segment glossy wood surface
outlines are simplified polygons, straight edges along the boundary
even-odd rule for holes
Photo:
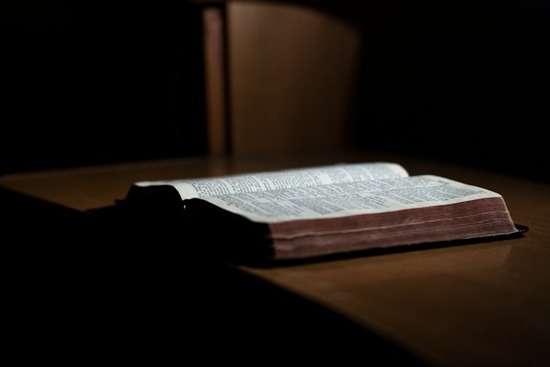
[[[413,174],[430,173],[485,187],[501,193],[506,200],[516,223],[528,226],[530,230],[524,238],[509,240],[360,257],[289,266],[265,268],[242,267],[243,271],[248,272],[344,314],[362,325],[392,339],[431,361],[445,366],[480,365],[544,365],[550,362],[550,291],[550,185],[449,165],[439,164],[392,156],[363,154],[359,155],[294,160],[246,161],[200,158],[169,161],[139,163],[13,175],[0,178],[0,186],[68,207],[83,210],[106,206],[124,197],[131,183],[142,180],[213,176],[239,172],[245,172],[351,161],[391,160],[401,163]]]

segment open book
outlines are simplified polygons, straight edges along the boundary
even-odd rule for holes
[[[136,198],[147,192],[149,198],[155,189],[170,190],[179,202],[183,211],[194,216],[197,223],[208,224],[207,228],[227,238],[227,247],[236,241],[245,242],[244,251],[277,260],[305,258],[375,248],[505,235],[517,232],[505,202],[501,195],[482,188],[468,185],[437,176],[410,176],[402,166],[391,163],[368,163],[339,165],[211,178],[169,181],[138,182],[131,188],[128,198]]]

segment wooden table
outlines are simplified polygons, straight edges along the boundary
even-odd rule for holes
[[[360,325],[400,343],[429,361],[446,366],[481,365],[543,365],[550,361],[550,231],[550,186],[476,170],[392,156],[363,154],[341,157],[303,159],[296,161],[282,159],[266,161],[253,160],[239,161],[203,158],[148,162],[11,175],[0,178],[0,186],[43,200],[81,211],[111,205],[115,199],[122,199],[134,181],[208,176],[348,161],[369,161],[382,159],[401,162],[412,174],[431,173],[492,189],[505,197],[515,221],[530,228],[525,238],[469,245],[404,252],[282,267],[264,268],[241,267],[241,271],[261,278],[347,316]]]

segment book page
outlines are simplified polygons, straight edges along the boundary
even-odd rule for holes
[[[360,182],[373,179],[407,177],[407,172],[402,166],[392,163],[365,163],[361,164],[345,164],[298,169],[228,176],[214,178],[166,181],[138,182],[137,186],[170,185],[176,188],[182,199],[219,197],[224,195],[259,192],[344,183]]]
[[[334,183],[323,185],[304,187],[284,188],[266,191],[232,193],[208,197],[204,199],[222,208],[257,222],[274,223],[295,220],[328,218],[382,212],[396,211],[405,209],[449,204],[483,198],[500,197],[500,195],[485,189],[464,184],[437,176],[415,176],[411,177],[382,178],[359,181]]]

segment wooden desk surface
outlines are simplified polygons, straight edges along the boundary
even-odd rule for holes
[[[242,267],[243,271],[251,273],[346,315],[366,327],[396,340],[429,360],[445,366],[480,365],[541,365],[550,361],[550,292],[546,291],[550,283],[550,186],[463,168],[398,158],[365,155],[351,158],[346,161],[369,161],[381,158],[400,162],[413,174],[428,173],[440,175],[495,190],[505,197],[515,221],[531,228],[525,238],[469,245],[389,254],[286,267],[260,268]],[[287,161],[231,161],[218,159],[195,158],[180,160],[150,162],[13,175],[0,178],[0,186],[75,209],[82,210],[111,205],[115,199],[124,197],[130,185],[135,181],[208,176],[338,162],[343,159],[314,159],[291,163]]]

